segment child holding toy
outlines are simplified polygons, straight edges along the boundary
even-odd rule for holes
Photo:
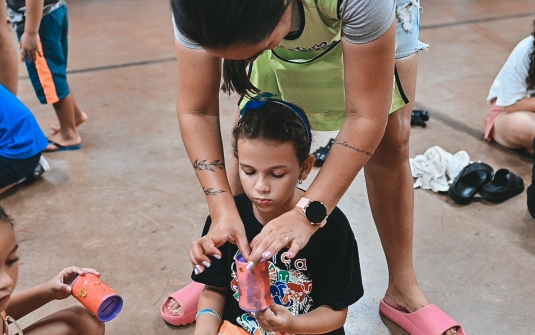
[[[203,237],[193,242],[190,251],[190,255],[214,255],[195,267],[192,279],[206,285],[199,300],[195,334],[211,335],[259,334],[344,334],[343,326],[347,316],[348,306],[359,300],[363,294],[357,245],[347,217],[336,207],[306,246],[292,258],[287,247],[267,258],[270,281],[270,290],[274,301],[266,311],[249,313],[240,308],[235,258],[239,252],[237,246],[228,242],[221,247],[208,250],[203,249]],[[237,207],[244,224],[247,237],[250,242],[268,221],[297,206],[303,206],[300,201],[305,191],[295,187],[306,179],[313,166],[314,158],[310,153],[311,135],[308,120],[304,112],[296,106],[264,95],[259,101],[249,101],[242,111],[240,120],[233,131],[234,143],[234,152],[239,164],[239,176],[245,192],[235,197]],[[211,224],[210,216],[204,228],[203,236],[207,234]],[[288,237],[280,236],[281,240],[288,243]]]
[[[1,315],[0,330],[2,335],[9,335],[8,323],[14,323],[18,330],[19,335],[22,335],[22,330],[15,320],[21,318],[53,300],[61,300],[67,298],[71,293],[70,283],[79,275],[86,273],[93,273],[99,275],[95,270],[72,266],[64,269],[57,275],[46,283],[30,289],[18,292],[14,292],[18,277],[19,265],[18,246],[13,226],[13,222],[0,206],[0,311]],[[23,330],[25,335],[43,335],[47,334],[62,335],[101,335],[105,333],[104,324],[81,305],[77,305],[56,312],[34,323]]]

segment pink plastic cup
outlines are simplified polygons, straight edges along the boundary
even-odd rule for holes
[[[272,304],[272,297],[270,291],[270,282],[268,268],[268,262],[259,262],[253,269],[249,270],[246,268],[247,264],[241,253],[236,256],[236,264],[239,298],[239,305],[242,310],[249,312],[256,312],[265,310]]]
[[[97,276],[91,273],[86,273],[76,278],[71,285],[72,290],[71,294],[101,321],[106,322],[110,321],[118,315],[122,309],[123,305],[123,299],[110,287],[106,284]]]

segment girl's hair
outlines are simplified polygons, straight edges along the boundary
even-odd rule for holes
[[[533,45],[533,49],[530,55],[529,54],[530,63],[528,73],[528,75],[526,79],[527,89],[531,90],[535,89],[535,41],[534,39]],[[533,22],[534,26],[534,30],[531,35],[535,38],[535,21]]]
[[[276,100],[271,100],[258,109],[249,110],[240,120],[233,130],[233,147],[234,155],[238,157],[237,143],[239,139],[259,139],[281,143],[288,142],[292,142],[296,150],[296,155],[300,165],[304,162],[310,154],[311,141],[309,130],[305,124],[309,122],[303,110],[295,105],[291,105],[285,102],[281,103]],[[300,116],[291,108],[294,108],[301,112]]]
[[[0,223],[4,222],[7,223],[11,224],[12,227],[14,223],[13,221],[6,213],[2,207],[0,205]]]
[[[279,23],[282,16],[292,0],[269,0],[255,1],[233,0],[171,0],[171,5],[177,29],[185,36],[205,48],[212,49],[219,49],[241,44],[254,44],[266,40],[272,33]],[[228,93],[235,91],[241,95],[246,95],[250,92],[259,93],[258,89],[250,82],[246,72],[247,61],[242,60],[224,60],[223,67],[223,81],[222,90]]]

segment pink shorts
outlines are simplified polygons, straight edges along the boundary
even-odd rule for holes
[[[496,119],[500,114],[505,112],[505,108],[504,107],[496,106],[496,99],[495,99],[493,100],[492,100],[490,108],[487,117],[485,121],[485,132],[484,139],[490,142],[494,139],[492,135],[492,130],[493,130]]]

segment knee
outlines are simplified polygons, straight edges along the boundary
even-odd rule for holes
[[[510,117],[506,125],[508,127],[496,127],[496,130],[501,130],[506,132],[506,134],[498,134],[504,138],[511,138],[513,142],[518,143],[532,143],[535,136],[535,129],[533,120],[528,116],[523,113],[518,113],[514,117]]]
[[[69,308],[65,311],[70,314],[68,319],[71,326],[74,329],[80,334],[103,335],[105,332],[105,328],[104,323],[97,319],[97,317],[91,313],[83,306],[78,305]]]
[[[400,164],[407,161],[409,158],[409,148],[410,128],[410,124],[406,126],[400,124],[398,128],[393,131],[387,128],[387,130],[377,149],[372,158],[372,160],[379,161],[384,161],[385,164],[391,165]]]

